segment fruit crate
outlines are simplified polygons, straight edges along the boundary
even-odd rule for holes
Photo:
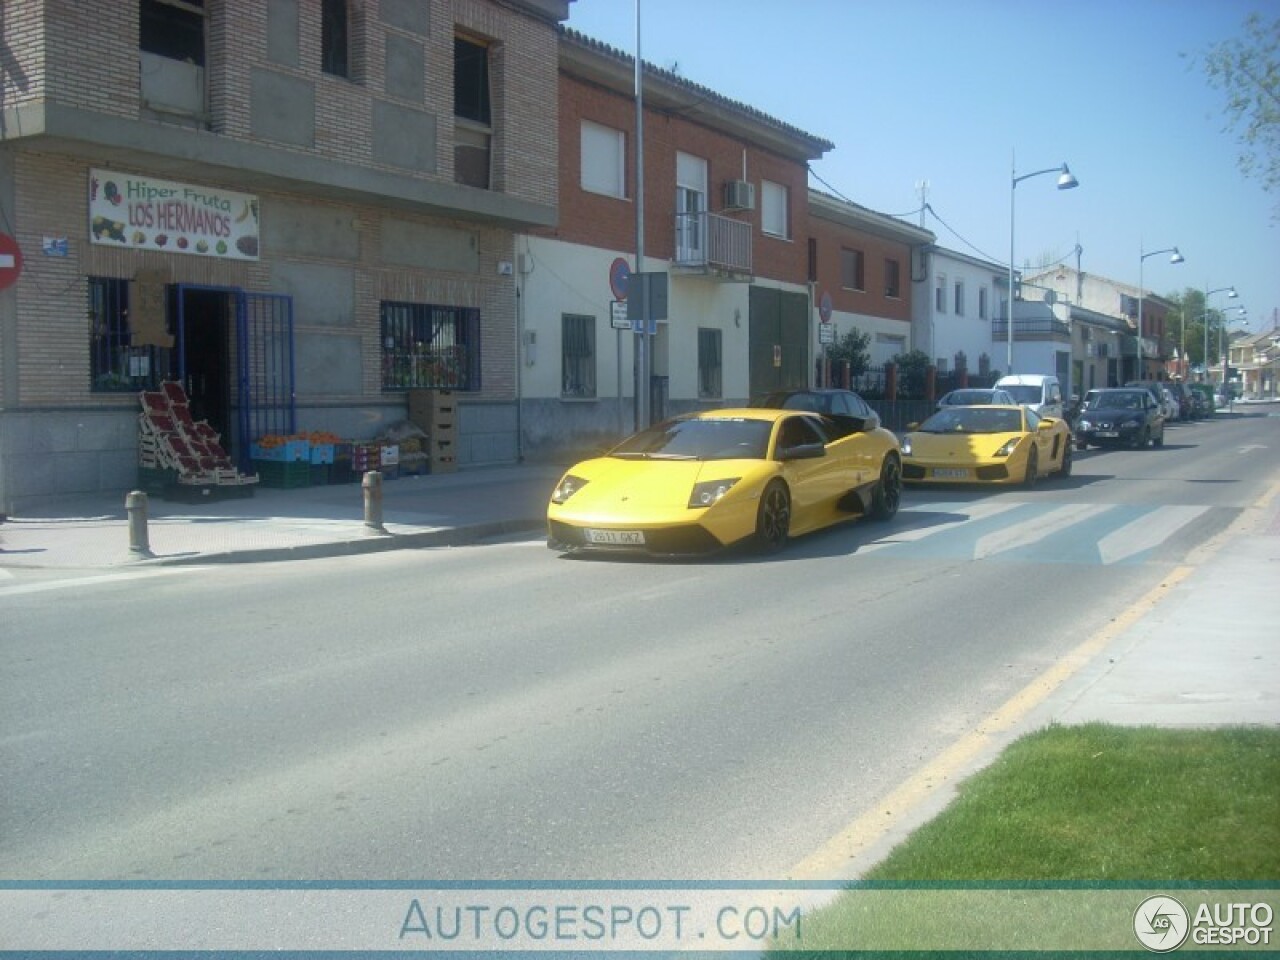
[[[253,466],[260,479],[260,484],[265,487],[280,489],[304,488],[311,485],[312,465],[305,461],[254,460]]]

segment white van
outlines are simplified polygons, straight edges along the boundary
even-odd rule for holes
[[[995,387],[1005,390],[1012,395],[1016,402],[1027,407],[1039,415],[1062,419],[1064,414],[1062,392],[1057,376],[1034,374],[1021,374],[1001,377]]]

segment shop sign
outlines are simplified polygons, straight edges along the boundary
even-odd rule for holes
[[[92,168],[89,183],[89,212],[90,242],[97,244],[243,260],[259,259],[259,201],[253,195]]]

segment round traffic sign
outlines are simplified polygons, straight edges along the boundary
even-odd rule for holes
[[[820,300],[819,311],[821,322],[825,324],[830,323],[833,311],[833,304],[831,296],[829,292],[824,292]]]
[[[23,261],[21,249],[13,237],[4,233],[0,233],[0,290],[7,288],[17,281],[22,269]]]
[[[615,300],[626,300],[631,272],[629,264],[623,257],[617,257],[612,263],[609,270],[609,283]]]

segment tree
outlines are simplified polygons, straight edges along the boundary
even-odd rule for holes
[[[850,365],[850,377],[856,377],[863,375],[870,365],[869,347],[871,338],[869,333],[862,333],[855,327],[837,341],[827,346],[827,355],[833,364],[842,361],[848,361]]]
[[[1218,362],[1220,333],[1225,317],[1221,311],[1211,308],[1206,311],[1204,291],[1187,287],[1182,293],[1169,293],[1164,297],[1175,305],[1166,318],[1166,329],[1172,344],[1181,351],[1184,343],[1189,362],[1193,367],[1205,364],[1206,324],[1208,329],[1208,358],[1210,365]]]
[[[1244,36],[1211,44],[1204,58],[1204,68],[1210,84],[1226,93],[1227,129],[1236,128],[1241,149],[1239,164],[1244,175],[1258,179],[1266,191],[1280,192],[1280,16],[1269,21],[1254,11],[1244,21]],[[1280,200],[1272,216],[1280,220]]]
[[[914,349],[908,352],[898,355],[894,361],[898,369],[898,393],[910,396],[924,395],[927,376],[927,371],[932,362],[928,355],[918,349]]]

